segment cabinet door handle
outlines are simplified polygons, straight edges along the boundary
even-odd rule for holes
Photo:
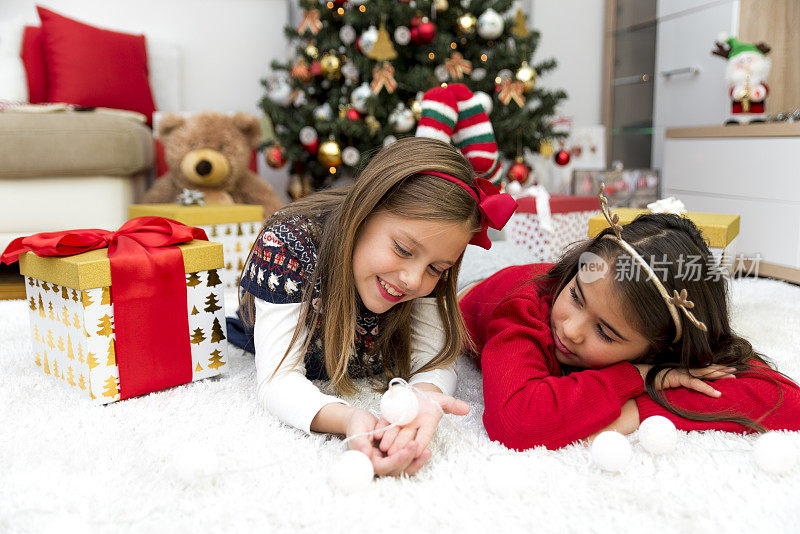
[[[701,72],[701,68],[698,66],[688,66],[690,67],[685,67],[673,69],[662,71],[659,73],[664,77],[669,78],[675,75],[685,75],[696,76]]]
[[[617,86],[624,85],[630,85],[642,83],[646,83],[651,80],[649,74],[642,74],[638,75],[630,76],[614,78],[613,81],[613,85]]]

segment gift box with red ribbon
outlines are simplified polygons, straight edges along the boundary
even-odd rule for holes
[[[593,216],[601,214],[598,196],[584,196],[550,195],[539,186],[528,190],[528,195],[517,196],[518,209],[509,221],[504,230],[507,239],[531,251],[531,262],[555,262],[569,245],[575,242],[586,239],[590,220]]]
[[[4,263],[20,262],[20,271],[25,277],[30,316],[35,364],[47,374],[102,405],[220,374],[227,357],[223,286],[218,272],[223,267],[222,244],[209,242],[203,230],[159,217],[141,217],[128,222],[115,232],[97,229],[44,233],[17,239],[10,244],[0,259]]]
[[[259,205],[234,204],[230,205],[189,205],[167,204],[134,204],[129,207],[129,217],[154,216],[170,218],[184,224],[202,228],[211,240],[223,244],[224,267],[220,274],[226,291],[238,292],[240,276],[254,242],[260,231],[263,221],[263,208]]]

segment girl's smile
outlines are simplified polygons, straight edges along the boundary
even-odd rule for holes
[[[375,313],[383,313],[398,303],[429,295],[434,289],[444,273],[458,261],[472,235],[465,223],[440,220],[419,219],[400,216],[384,211],[379,211],[366,219],[358,235],[353,252],[353,273],[356,289],[365,306]]]

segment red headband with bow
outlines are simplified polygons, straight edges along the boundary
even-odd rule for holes
[[[488,236],[488,226],[501,231],[519,205],[508,193],[501,193],[500,189],[489,181],[479,177],[474,178],[477,188],[477,192],[463,181],[445,173],[434,171],[423,171],[422,173],[439,177],[458,185],[468,192],[476,202],[482,215],[482,228],[471,239],[470,244],[476,245],[487,250],[491,248],[491,241]]]

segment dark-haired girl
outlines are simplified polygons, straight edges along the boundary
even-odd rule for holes
[[[483,373],[485,409],[483,420],[489,437],[517,450],[543,445],[552,450],[608,429],[631,434],[646,417],[665,415],[681,430],[715,429],[736,432],[775,430],[800,430],[800,387],[770,366],[746,340],[736,335],[729,324],[727,280],[716,266],[698,228],[689,220],[672,214],[644,215],[622,228],[605,211],[612,225],[595,238],[570,248],[557,264],[538,264],[509,267],[462,292],[460,306],[476,349],[474,356]]]

